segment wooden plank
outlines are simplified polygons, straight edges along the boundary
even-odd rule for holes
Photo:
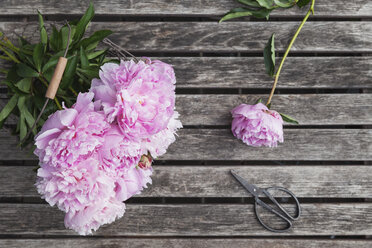
[[[202,166],[154,166],[154,173],[152,177],[153,181],[152,185],[141,194],[135,197],[217,197],[252,197],[236,181],[230,174],[230,170],[234,170],[249,181],[262,187],[267,187],[275,185],[285,187],[294,192],[298,197],[315,198],[372,198],[372,166],[307,166],[303,165],[299,166],[208,166]],[[36,174],[30,166],[0,166],[0,197],[39,197],[34,186],[36,179]]]
[[[272,78],[266,75],[262,56],[258,58],[252,57],[204,57],[200,58],[197,57],[193,58],[159,58],[174,66],[177,78],[177,88],[271,88],[273,82]],[[294,88],[346,88],[350,89],[355,88],[372,88],[372,82],[371,78],[372,74],[372,57],[288,57],[283,67],[277,89]],[[280,63],[279,58],[276,63]]]
[[[213,22],[95,22],[88,27],[89,33],[101,29],[110,29],[115,32],[110,36],[113,41],[133,52],[183,52],[262,52],[268,38],[274,31],[276,35],[276,45],[277,51],[285,51],[290,38],[298,27],[298,22],[229,22],[220,24]],[[307,22],[291,50],[291,53],[302,52],[332,52],[336,53],[347,52],[372,52],[372,22],[334,22]],[[12,34],[24,35],[32,40],[38,40],[37,22],[24,23],[20,22],[1,22],[0,28],[8,37]]]
[[[170,146],[168,153],[163,156],[162,159],[169,160],[298,160],[296,161],[307,160],[312,161],[317,160],[334,161],[347,160],[351,161],[360,160],[372,160],[372,144],[370,141],[372,137],[372,130],[364,129],[293,129],[285,130],[285,142],[276,148],[268,148],[264,147],[258,148],[246,146],[243,142],[234,138],[229,130],[198,129],[190,130],[185,129],[179,132],[180,136],[176,142]]]
[[[302,95],[275,95],[272,102],[272,108],[282,113],[285,113],[297,119],[301,125],[372,125],[372,94],[306,94]],[[268,95],[177,95],[176,108],[180,115],[183,125],[201,125],[205,126],[212,125],[230,125],[232,120],[230,112],[232,108],[242,103],[253,104],[260,98],[267,99]],[[15,118],[11,118],[6,124],[15,125],[19,120]],[[0,110],[9,99],[0,99]]]
[[[194,0],[172,1],[161,0],[153,1],[144,1],[114,0],[104,1],[94,0],[95,9],[96,15],[107,15],[111,16],[116,15],[122,16],[155,15],[166,15],[175,16],[179,15],[196,16],[211,16],[222,15],[232,8],[240,6],[236,1],[226,0],[217,1],[211,0]],[[2,15],[35,15],[37,9],[43,13],[48,15],[57,14],[61,15],[72,14],[81,15],[88,6],[89,0],[85,0],[77,2],[70,0],[63,3],[57,2],[50,4],[44,1],[36,0],[27,1],[25,0],[4,0],[0,2],[0,9],[2,9]],[[346,0],[331,1],[323,0],[317,0],[315,7],[316,16],[336,17],[355,16],[360,17],[371,16],[372,8],[371,2],[367,0],[346,1]],[[300,16],[304,14],[307,9],[299,10],[297,7],[287,11],[274,11],[272,16]]]
[[[331,248],[335,247],[344,248],[370,248],[372,244],[370,240],[325,240],[303,239],[256,239],[234,238],[235,239],[223,238],[204,239],[196,238],[181,238],[173,239],[169,238],[165,239],[153,238],[145,238],[141,239],[137,238],[127,238],[91,239],[87,238],[83,239],[59,239],[4,239],[0,240],[0,246],[10,248],[26,247],[31,248],[49,247],[58,248],[72,247],[87,248],[95,248],[108,247],[123,248],[127,247],[136,248],[148,247],[157,248],[192,248],[190,247],[205,248],[211,247],[218,248],[239,248],[243,247],[258,248],[265,248],[269,247],[282,248],[301,248],[305,247],[310,248]]]
[[[179,205],[127,204],[126,212],[123,218],[110,225],[104,226],[96,232],[96,236],[160,236],[201,236],[205,237],[212,236],[250,236],[255,235],[272,236],[272,232],[267,231],[260,226],[255,217],[252,204],[193,204]],[[297,235],[305,236],[320,235],[372,235],[372,203],[353,203],[333,204],[302,204],[302,215],[300,220],[296,222],[293,229],[287,233],[277,234],[282,236]],[[5,235],[9,234],[16,235],[77,235],[72,231],[66,230],[63,223],[63,212],[44,204],[0,204],[0,234]],[[271,224],[275,225],[280,224],[276,219],[271,218]]]
[[[272,104],[272,108],[280,112],[295,117],[300,123],[300,125],[353,125],[372,124],[372,94],[306,94],[302,95],[277,95],[273,97]],[[232,120],[230,112],[232,108],[242,103],[253,104],[259,99],[267,99],[268,95],[177,95],[176,108],[180,113],[181,118],[183,125],[230,125]]]
[[[271,89],[273,81],[272,78],[266,75],[262,57],[180,57],[176,58],[168,57],[158,58],[173,65],[177,76],[177,89],[190,88],[226,88]],[[286,60],[277,88],[280,89],[306,89],[310,88],[315,89],[334,88],[339,89],[372,88],[372,57],[290,57]],[[4,67],[3,61],[0,61],[0,68]],[[0,73],[0,80],[5,78]],[[277,63],[281,62],[277,59]]]
[[[276,148],[261,147],[261,148],[250,147],[233,137],[230,130],[226,129],[183,129],[178,132],[179,136],[176,142],[170,146],[167,153],[158,159],[171,160],[252,160],[256,161],[261,160],[269,161],[274,160],[291,161],[318,161],[322,160],[327,161],[372,161],[372,143],[370,142],[372,138],[372,129],[285,129],[285,142],[281,144]],[[36,160],[35,156],[31,155],[27,149],[21,150],[17,147],[17,142],[15,136],[10,136],[8,132],[0,130],[0,157],[2,161],[15,160]]]

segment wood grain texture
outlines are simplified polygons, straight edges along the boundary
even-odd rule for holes
[[[195,204],[177,205],[127,204],[126,212],[123,218],[109,225],[101,227],[94,235],[99,236],[199,236],[216,236],[220,235],[247,236],[255,235],[272,236],[271,232],[265,230],[257,221],[251,204]],[[280,234],[280,236],[297,235],[307,236],[318,235],[372,235],[372,203],[346,203],[344,204],[302,204],[302,216],[294,225],[293,229],[289,232]],[[51,235],[77,235],[72,231],[66,230],[63,223],[63,212],[46,204],[0,204],[0,235],[8,234]],[[273,218],[271,224],[276,225],[280,223]]]
[[[290,37],[292,37],[299,24],[295,22],[229,22],[220,24],[213,22],[95,22],[88,27],[88,34],[96,30],[109,29],[115,32],[109,37],[115,42],[133,52],[240,52],[262,52],[268,38],[274,31],[276,34],[275,46],[278,52],[286,50]],[[291,53],[302,52],[332,52],[336,53],[347,52],[372,52],[372,22],[308,22],[304,27],[299,37],[291,49]],[[37,22],[1,22],[0,29],[7,35],[12,36],[12,34],[22,35],[31,40],[38,40]]]
[[[128,247],[133,248],[141,248],[145,247],[160,248],[239,248],[243,247],[252,248],[266,248],[270,247],[277,248],[320,248],[332,248],[336,247],[341,248],[371,248],[371,241],[363,240],[325,240],[303,239],[253,239],[237,238],[231,239],[227,238],[199,239],[192,238],[188,239],[182,238],[173,239],[145,238],[141,239],[137,238],[119,238],[93,239],[89,238],[83,239],[63,239],[4,239],[0,240],[0,247],[15,248],[23,247],[34,248],[46,247],[61,248],[69,247],[90,248],[100,248],[104,247],[117,248],[124,248]]]
[[[241,58],[235,57],[199,57],[194,58],[159,58],[173,65],[177,76],[177,88],[266,88],[271,89],[273,81],[272,78],[266,75],[262,56],[258,58],[250,57]],[[288,57],[283,67],[277,89],[296,88],[346,88],[350,89],[355,88],[372,88],[372,57]],[[276,63],[280,63],[279,58]]]
[[[230,130],[224,129],[183,129],[178,132],[179,136],[176,141],[169,147],[168,152],[158,159],[171,160],[251,160],[257,161],[259,160],[272,161],[270,160],[318,161],[322,160],[327,161],[372,161],[372,129],[286,129],[284,133],[285,141],[276,148],[260,147],[262,148],[249,147],[239,140],[233,137]],[[8,132],[0,130],[0,159],[4,161],[15,160],[36,160],[36,157],[30,154],[27,149],[21,150],[17,147],[16,137],[10,136]]]
[[[307,94],[305,95],[277,95],[273,97],[272,104],[272,108],[281,113],[287,114],[293,117],[299,121],[301,125],[353,125],[372,124],[372,94]],[[260,98],[265,101],[269,95],[178,95],[176,101],[176,109],[179,111],[183,125],[230,125],[232,121],[230,111],[235,107],[243,103],[249,104],[253,104]]]
[[[179,15],[196,16],[209,16],[222,15],[232,8],[241,6],[232,0],[221,0],[217,1],[211,0],[189,0],[175,1],[159,0],[155,1],[127,0],[112,0],[106,1],[94,0],[95,10],[96,14],[101,15],[121,15],[119,16],[133,15],[137,16],[144,15],[167,15],[174,16]],[[87,7],[89,2],[88,0],[78,1],[67,0],[62,3],[59,1],[51,1],[33,0],[29,1],[23,0],[2,0],[0,3],[0,9],[2,9],[2,15],[35,15],[37,9],[43,13],[48,15],[57,14],[74,14],[81,15]],[[359,16],[357,17],[371,16],[372,8],[371,2],[367,0],[357,0],[351,1],[341,0],[335,1],[317,0],[315,7],[316,16],[338,16],[342,17],[349,16]],[[274,11],[271,16],[300,16],[304,14],[307,8],[300,10],[296,7],[287,11]]]
[[[288,114],[298,120],[301,125],[372,125],[372,94],[306,94],[304,95],[275,95],[272,102],[272,108],[282,113]],[[184,125],[206,126],[211,125],[231,125],[231,109],[243,103],[253,104],[259,99],[267,99],[268,95],[178,95],[176,101],[176,109],[180,114],[180,119]],[[18,122],[17,118],[13,117],[6,123],[10,125],[14,125]],[[0,93],[0,108],[5,105],[8,99],[1,99]],[[284,125],[292,125],[286,123]]]
[[[285,187],[289,189],[295,193],[297,197],[314,198],[372,198],[372,166],[304,166],[261,166],[154,166],[154,172],[152,178],[153,182],[151,186],[144,190],[142,194],[135,196],[140,198],[147,197],[222,197],[226,198],[233,197],[251,197],[231,175],[230,170],[234,170],[248,181],[263,187],[269,187],[275,185]],[[0,166],[0,197],[39,197],[34,184],[36,180],[36,174],[30,166]]]
[[[266,75],[262,57],[191,57],[163,57],[165,58],[158,58],[167,63],[172,64],[176,73],[178,89],[191,88],[228,88],[271,89],[273,81],[272,78]],[[337,89],[372,88],[372,57],[288,57],[283,67],[277,89],[328,89]],[[0,68],[6,66],[0,60]],[[5,78],[0,74],[0,81]],[[276,63],[281,63],[278,59]],[[0,85],[0,88],[6,86]]]

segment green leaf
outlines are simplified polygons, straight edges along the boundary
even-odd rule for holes
[[[30,89],[32,80],[32,78],[23,78],[23,79],[16,83],[15,86],[20,90],[23,92],[28,93],[30,93]]]
[[[89,61],[85,52],[82,46],[80,48],[80,56],[81,68],[84,69],[88,69],[89,67]]]
[[[92,35],[88,38],[83,39],[79,44],[84,48],[87,50],[91,50],[95,48],[99,42],[103,40],[105,38],[113,33],[111,30],[100,30],[98,31],[97,31]],[[90,46],[93,44],[95,44],[95,46]]]
[[[25,93],[19,90],[16,86],[14,86],[16,85],[10,82],[5,80],[5,81],[0,82],[3,84],[6,84],[8,86],[8,90],[10,89],[12,92],[18,95],[25,95]]]
[[[39,72],[41,71],[41,67],[44,53],[44,45],[42,43],[38,43],[35,47],[33,51],[33,58],[34,64],[36,68],[38,71]]]
[[[57,65],[59,58],[59,57],[63,56],[64,52],[65,51],[61,51],[57,53],[50,58],[48,62],[44,65],[42,69],[42,73],[43,73],[49,69],[50,68]]]
[[[296,4],[296,0],[274,0],[274,3],[278,6],[284,8],[289,8],[295,5]]]
[[[15,83],[19,81],[22,78],[18,76],[17,71],[17,66],[15,63],[9,70],[7,75],[6,80],[12,83]]]
[[[23,140],[25,137],[27,133],[27,126],[26,126],[24,114],[21,111],[20,115],[19,124],[20,131],[19,129],[20,133],[20,140]]]
[[[42,44],[46,45],[48,40],[47,34],[44,24],[43,18],[40,12],[38,11],[37,10],[38,14],[39,22],[40,35],[40,39]]]
[[[64,73],[63,76],[60,86],[61,89],[66,89],[73,83],[73,79],[76,71],[78,60],[78,56],[76,55],[74,55],[68,62]]]
[[[88,60],[90,60],[99,56],[102,54],[103,54],[109,49],[105,49],[103,50],[95,51],[87,54],[87,56]]]
[[[0,114],[0,122],[6,120],[6,119],[10,114],[13,110],[17,104],[18,99],[18,95],[13,95],[11,98],[1,111]]]
[[[39,28],[40,28],[44,27],[44,23],[43,18],[39,10],[37,10],[39,22]]]
[[[72,41],[72,37],[70,35],[70,40],[68,40],[68,38],[69,28],[67,26],[63,26],[65,27],[62,27],[60,33],[61,33],[60,36],[61,40],[62,48],[64,51],[67,47],[68,42],[70,45]]]
[[[97,69],[98,70],[88,69],[80,69],[79,67],[78,71],[82,73],[86,76],[91,79],[96,78],[100,77],[99,76],[99,70]]]
[[[279,113],[281,116],[283,120],[284,121],[290,123],[299,124],[299,122],[293,118],[287,115],[280,113]]]
[[[33,69],[27,65],[26,64],[20,63],[21,64],[17,64],[17,74],[21,77],[38,77],[39,75],[40,74]]]
[[[270,103],[266,105],[269,110],[271,107],[271,103]]]
[[[24,108],[22,113],[23,113],[24,116],[27,124],[29,127],[30,129],[34,124],[35,120],[31,113],[29,112],[27,108]],[[36,128],[34,128],[32,132],[33,132],[34,135],[38,134],[37,133]]]
[[[244,8],[237,8],[233,9],[223,17],[219,20],[220,23],[227,20],[241,17],[248,16],[253,16],[259,18],[264,18],[268,19],[271,10],[267,9],[252,10]]]
[[[272,9],[274,4],[274,1],[272,0],[256,0],[259,4],[261,6],[267,9]]]
[[[273,77],[275,73],[275,45],[274,47],[275,39],[275,33],[274,35],[273,33],[264,49],[264,60],[266,71],[271,77]]]
[[[55,26],[52,26],[52,33],[50,39],[50,43],[49,41],[50,46],[53,51],[57,51],[61,50],[62,42],[61,43],[60,33]]]
[[[92,19],[94,15],[94,7],[91,1],[89,5],[89,6],[82,18],[79,21],[76,26],[76,30],[74,35],[73,38],[74,42],[79,42],[83,36],[87,27],[87,26]]]
[[[17,106],[21,113],[25,107],[26,96],[22,96],[18,98]]]
[[[47,32],[45,28],[43,27],[40,31],[40,35],[41,41],[43,45],[47,45],[48,39]]]
[[[255,103],[255,104],[262,103],[262,99],[260,97]]]
[[[238,2],[252,7],[260,7],[259,3],[255,0],[238,0]]]
[[[310,2],[310,0],[300,0],[297,2],[297,6],[301,8],[309,4]]]

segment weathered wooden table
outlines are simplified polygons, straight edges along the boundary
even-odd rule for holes
[[[41,201],[34,187],[35,175],[31,168],[38,163],[34,157],[17,149],[16,139],[4,131],[0,131],[0,247],[245,247],[371,247],[372,223],[372,66],[372,2],[368,0],[347,1],[343,0],[334,1],[316,0],[316,17],[311,17],[295,44],[285,65],[273,103],[276,109],[297,118],[301,125],[285,125],[285,143],[274,149],[248,147],[233,137],[229,128],[231,120],[229,110],[241,102],[254,103],[259,97],[268,95],[272,80],[264,74],[262,50],[270,34],[276,30],[276,48],[282,52],[305,11],[292,10],[273,14],[269,22],[258,20],[216,23],[220,16],[236,4],[233,0],[133,1],[95,1],[96,16],[90,29],[105,28],[114,30],[113,40],[138,55],[157,57],[174,65],[177,77],[177,107],[185,128],[179,132],[179,137],[166,155],[156,162],[152,186],[141,195],[129,200],[125,216],[113,224],[100,228],[93,237],[82,238],[63,227],[63,213]],[[251,198],[228,173],[232,167],[251,182],[261,186],[279,185],[289,188],[299,197],[303,207],[303,215],[291,232],[274,235],[261,227],[254,217]],[[1,0],[0,5],[0,30],[31,36],[36,28],[36,8],[46,15],[49,21],[61,20],[81,15],[89,1]],[[5,97],[6,90],[1,88],[1,98]]]

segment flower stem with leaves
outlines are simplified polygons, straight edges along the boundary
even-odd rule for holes
[[[269,106],[271,102],[279,77],[279,76],[285,60],[290,50],[296,39],[302,28],[306,22],[310,15],[310,14],[314,14],[314,8],[315,0],[312,0],[311,5],[306,15],[295,33],[290,42],[282,58],[281,62],[275,75],[274,83],[266,105]]]
[[[269,109],[271,106],[271,101],[276,88],[281,70],[291,48],[304,25],[311,14],[314,14],[314,10],[315,0],[236,0],[245,6],[237,8],[231,10],[220,19],[220,22],[236,18],[248,16],[252,16],[258,18],[264,18],[269,19],[270,12],[277,9],[285,9],[290,8],[297,6],[301,8],[311,3],[308,11],[306,15],[292,38],[284,54],[278,69],[275,74],[275,36],[276,35],[272,34],[263,52],[266,71],[269,75],[269,76],[274,77],[274,83],[266,105]],[[290,116],[280,113],[284,121],[298,124],[298,122]]]

